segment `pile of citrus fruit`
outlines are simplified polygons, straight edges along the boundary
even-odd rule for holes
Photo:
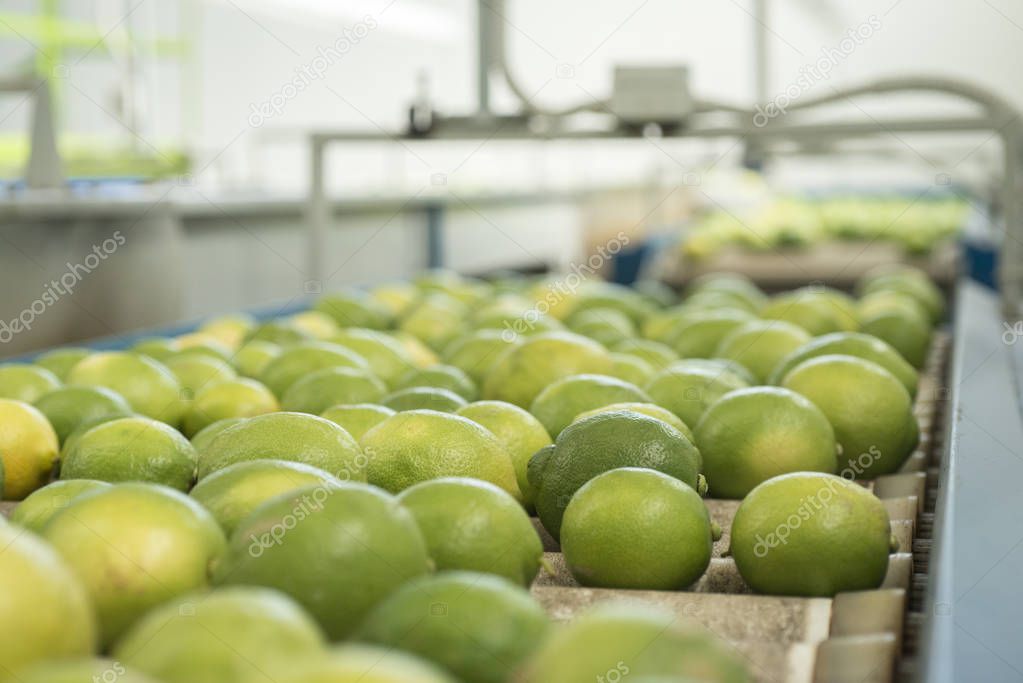
[[[559,545],[577,583],[600,588],[684,590],[703,576],[722,530],[712,521],[703,497],[741,500],[730,529],[731,556],[754,592],[817,597],[880,586],[887,568],[891,529],[884,505],[857,482],[898,470],[916,446],[919,432],[912,410],[919,369],[943,310],[943,296],[922,273],[896,266],[865,278],[856,296],[816,286],[770,296],[739,275],[720,275],[695,281],[681,296],[651,282],[631,289],[600,282],[518,278],[488,281],[431,271],[410,282],[328,294],[300,314],[265,321],[238,314],[215,319],[180,337],[147,339],[119,352],[59,348],[31,363],[0,365],[0,487],[10,516],[0,526],[0,682],[122,681],[177,683],[480,682],[571,683],[634,675],[636,680],[751,681],[746,663],[728,644],[673,615],[632,604],[601,604],[564,624],[554,624],[528,590],[540,573],[550,571],[540,532]]]

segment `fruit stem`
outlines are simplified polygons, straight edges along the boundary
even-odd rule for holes
[[[549,560],[545,557],[541,557],[540,561],[540,565],[544,572],[549,576],[553,577],[556,575],[556,571],[554,567]]]

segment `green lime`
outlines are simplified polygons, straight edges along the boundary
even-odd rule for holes
[[[393,387],[398,390],[403,389],[421,387],[443,389],[453,392],[465,400],[470,402],[477,399],[478,391],[475,384],[466,373],[456,367],[444,365],[437,365],[428,368],[412,370],[397,381]]]
[[[418,368],[423,368],[438,364],[440,361],[438,354],[420,340],[409,333],[400,330],[393,333],[394,338],[401,344],[412,360],[414,366]]]
[[[438,352],[460,335],[467,331],[465,321],[467,310],[464,304],[444,294],[432,293],[423,298],[415,307],[406,313],[399,325],[400,330],[412,335],[433,350]]]
[[[404,490],[397,498],[412,514],[426,542],[429,553],[438,570],[464,570],[498,575],[525,587],[530,585],[538,572],[543,554],[542,543],[528,516],[519,503],[506,492],[490,483],[475,479],[450,477],[423,482]]]
[[[678,590],[689,586],[702,576],[710,562],[714,540],[709,514],[699,494],[678,479],[654,470],[638,468],[623,468],[604,472],[584,484],[572,497],[565,510],[561,528],[561,546],[566,563],[576,580],[583,585],[609,588],[655,590]]]
[[[341,329],[336,322],[333,317],[321,311],[309,310],[290,316],[289,321],[314,339],[326,340],[339,333]]]
[[[719,357],[736,361],[751,371],[760,383],[765,382],[773,370],[788,355],[811,340],[811,335],[800,327],[781,320],[763,320],[749,322],[734,330],[722,340],[714,355]]]
[[[0,366],[0,398],[22,401],[31,404],[43,395],[61,387],[61,382],[54,373],[41,366],[25,364],[8,364]]]
[[[639,357],[625,353],[611,352],[610,356],[612,361],[612,368],[608,371],[608,375],[639,387],[650,381],[657,372],[651,364]]]
[[[754,387],[730,392],[710,407],[696,427],[696,441],[700,444],[704,470],[710,495],[717,498],[740,499],[761,482],[781,474],[797,471],[835,472],[837,468],[837,449],[834,431],[826,416],[810,401],[793,391],[772,387]]]
[[[346,367],[366,371],[370,370],[367,361],[353,351],[345,347],[325,342],[303,342],[289,347],[267,364],[259,378],[277,397],[282,398],[291,385],[306,375],[320,369],[331,367]]]
[[[411,514],[392,496],[366,484],[344,483],[339,486],[303,488],[275,498],[262,505],[245,518],[232,535],[226,556],[215,568],[216,584],[267,586],[288,594],[313,615],[332,641],[348,638],[374,606],[407,581],[430,571],[430,560],[422,537]]]
[[[858,323],[853,306],[838,305],[834,296],[819,295],[817,287],[806,287],[774,296],[771,300],[759,313],[763,319],[786,321],[803,329],[811,335],[816,336],[856,328]]]
[[[687,425],[696,425],[706,410],[723,395],[731,391],[749,386],[748,382],[740,375],[725,366],[698,362],[698,359],[680,361],[657,375],[644,388],[654,403],[669,410],[679,417]]]
[[[182,388],[173,373],[164,365],[148,357],[124,352],[100,352],[87,357],[74,366],[68,377],[68,385],[99,386],[111,389],[125,398],[134,411],[174,426],[180,422],[185,406],[181,399]]]
[[[358,441],[370,429],[397,412],[381,405],[371,404],[351,404],[349,405],[335,405],[322,412],[320,416],[337,424],[346,430]]]
[[[332,367],[322,369],[308,374],[294,382],[285,393],[281,402],[281,407],[288,411],[320,414],[329,407],[339,404],[372,403],[380,401],[387,392],[387,387],[380,379],[364,370],[347,367]]]
[[[446,476],[471,477],[491,482],[521,501],[522,495],[517,485],[515,473],[509,453],[493,433],[468,418],[430,410],[411,410],[388,418],[364,434],[361,443],[366,454],[368,482],[389,491],[397,493],[417,483]]]
[[[255,319],[249,315],[236,313],[211,318],[198,327],[197,333],[213,339],[231,349],[238,349],[247,333],[257,326]]]
[[[184,358],[204,357],[215,361],[230,364],[232,352],[230,348],[217,340],[199,333],[194,333],[177,337],[179,348],[168,357],[162,361],[169,366],[171,361]]]
[[[126,667],[122,662],[106,659],[91,658],[87,659],[58,659],[43,661],[17,672],[16,683],[103,683],[107,681],[115,681],[119,683],[160,683],[133,667]]]
[[[357,636],[361,640],[410,652],[436,663],[467,683],[505,683],[517,670],[540,646],[549,628],[549,620],[543,609],[526,590],[504,579],[491,575],[466,572],[446,572],[435,576],[420,577],[401,587],[373,609],[359,629]]]
[[[896,377],[876,363],[846,355],[825,355],[805,361],[790,371],[782,381],[782,386],[805,396],[821,410],[833,426],[837,442],[841,447],[838,471],[849,478],[865,479],[895,472],[916,447],[919,435],[910,395]]]
[[[196,453],[189,441],[175,429],[158,421],[139,416],[116,419],[96,426],[81,436],[62,458],[61,479],[95,479],[108,482],[123,482],[136,481],[160,484],[186,492],[194,480],[196,465]]]
[[[390,328],[393,321],[389,311],[364,292],[356,290],[348,290],[342,292],[332,293],[323,295],[316,303],[313,309],[329,315],[340,328],[366,328],[378,330]]]
[[[528,408],[543,389],[557,380],[567,376],[586,373],[603,374],[611,369],[612,361],[608,352],[599,344],[582,336],[563,332],[535,334],[521,344],[506,350],[496,362],[485,380],[481,393],[485,399],[500,400]]]
[[[744,310],[726,309],[707,309],[693,311],[680,318],[667,334],[666,341],[678,356],[685,358],[711,358],[723,339],[740,327],[756,318]]]
[[[282,353],[282,347],[270,342],[257,340],[246,343],[232,356],[232,362],[239,375],[250,378],[258,378],[268,363]]]
[[[343,429],[331,421],[315,416],[301,413],[279,412],[253,417],[226,428],[203,449],[198,466],[198,476],[200,480],[216,471],[238,462],[271,459],[304,463],[326,471],[343,480],[364,481],[366,459],[356,441]]]
[[[695,311],[682,305],[677,305],[670,308],[653,312],[644,320],[639,329],[642,339],[666,346],[674,328]],[[671,351],[677,358],[677,352]]]
[[[50,479],[58,459],[59,443],[56,433],[41,412],[27,403],[8,399],[0,399],[0,459],[3,463],[3,487],[0,498],[4,500],[20,500],[47,483]]]
[[[731,529],[731,552],[744,579],[756,592],[785,595],[832,597],[839,592],[875,589],[883,582],[887,570],[891,533],[889,519],[883,503],[865,488],[838,476],[814,473],[792,473],[773,478],[759,485],[746,496],[736,512]]]
[[[925,312],[916,301],[905,295],[896,292],[880,291],[866,296],[860,301],[859,310],[862,331],[884,341],[893,347],[914,367],[921,368],[925,363],[931,340],[932,330]]]
[[[486,329],[473,332],[457,338],[446,347],[443,354],[444,361],[449,365],[459,368],[469,376],[477,386],[481,386],[489,372],[503,352],[510,347],[516,346],[521,343],[517,335],[509,335],[493,329]]]
[[[746,301],[755,311],[767,303],[767,298],[763,291],[748,277],[739,273],[708,273],[708,274],[696,277],[688,284],[684,292],[687,297],[691,297],[701,292],[719,292],[731,294]]]
[[[279,683],[457,683],[442,670],[432,663],[394,649],[351,643],[332,649],[328,655],[298,667],[298,673],[281,678]]]
[[[572,314],[567,321],[567,326],[573,332],[590,338],[606,346],[612,345],[637,336],[637,331],[631,318],[619,310],[608,308],[592,308]]]
[[[467,405],[466,400],[454,392],[444,389],[425,387],[414,387],[396,391],[382,398],[380,404],[397,412],[404,412],[414,410],[429,410],[452,413]]]
[[[639,279],[632,286],[635,291],[641,295],[644,299],[658,308],[664,308],[675,304],[679,297],[673,288],[658,280],[654,279]]]
[[[555,438],[580,413],[614,403],[631,402],[648,402],[652,399],[639,387],[606,375],[580,374],[565,377],[555,381],[542,390],[532,403],[530,411],[544,426],[548,433]]]
[[[458,410],[456,414],[474,421],[489,430],[505,448],[511,458],[517,482],[527,510],[533,508],[535,491],[528,481],[527,469],[530,458],[540,449],[553,443],[551,438],[541,423],[531,414],[515,405],[499,401],[479,401],[468,405]]]
[[[604,406],[581,413],[574,418],[573,422],[588,418],[594,415],[610,412],[629,411],[646,415],[661,420],[683,433],[687,439],[695,444],[695,439],[691,429],[676,415],[667,409],[652,403],[630,402],[622,402]]]
[[[267,342],[280,346],[287,346],[301,343],[310,340],[310,336],[306,331],[299,328],[293,321],[284,319],[276,319],[260,323],[248,331],[243,339],[243,346],[255,341]]]
[[[52,517],[81,495],[97,490],[109,488],[110,483],[89,479],[73,479],[53,482],[35,491],[14,508],[10,516],[10,521],[39,534]]]
[[[200,391],[219,382],[236,378],[236,371],[226,362],[206,355],[196,354],[175,355],[166,361],[166,365],[175,376],[180,384],[185,398],[191,399]]]
[[[702,310],[707,311],[729,310],[754,315],[759,311],[763,304],[759,305],[753,303],[742,295],[732,292],[707,290],[698,292],[686,297],[682,305],[689,310],[694,311]]]
[[[215,437],[228,427],[242,422],[247,418],[238,417],[218,420],[208,425],[192,436],[191,441],[199,459],[203,458],[202,454]]]
[[[494,311],[474,319],[473,328],[477,331],[499,331],[501,335],[510,339],[530,336],[547,332],[565,331],[564,325],[551,316],[539,314],[535,308],[528,308],[520,311]]]
[[[130,483],[120,484],[79,497],[52,518],[44,529],[44,537],[61,554],[85,587],[98,617],[104,646],[110,646],[140,617],[154,607],[180,595],[203,588],[207,585],[209,569],[223,551],[225,540],[215,521],[199,504],[178,491],[153,484]]]
[[[894,270],[866,277],[859,287],[861,294],[867,295],[883,291],[896,292],[911,297],[925,310],[931,323],[939,322],[944,314],[944,296],[941,291],[930,279],[926,274],[919,270],[903,266]]]
[[[16,676],[28,665],[50,659],[89,656],[95,651],[97,643],[97,628],[86,590],[54,549],[34,535],[13,524],[0,524],[0,582],[0,628],[5,636],[0,639],[0,672]]]
[[[822,286],[805,287],[798,291],[808,292],[808,298],[819,300],[829,305],[839,324],[841,331],[850,332],[856,331],[860,325],[857,312],[857,302],[852,296],[840,290]]]
[[[53,427],[60,441],[64,441],[70,433],[87,421],[107,415],[121,415],[132,412],[126,400],[112,390],[101,387],[85,387],[67,386],[56,389],[41,396],[34,403],[35,407],[42,412]]]
[[[111,655],[127,666],[151,675],[166,683],[246,683],[263,680],[277,680],[294,669],[295,662],[320,655],[324,647],[324,638],[315,621],[297,604],[285,595],[269,589],[253,587],[232,587],[176,598],[150,611],[120,639]]]
[[[536,509],[545,529],[555,537],[559,537],[564,509],[577,490],[594,477],[606,471],[623,467],[645,467],[658,470],[677,478],[695,489],[699,486],[700,453],[692,443],[680,432],[661,420],[630,411],[622,411],[595,415],[571,424],[557,437],[554,445],[537,453],[529,463],[529,481],[537,488]]]
[[[60,454],[62,457],[66,456],[82,436],[94,427],[112,421],[128,417],[140,417],[142,416],[130,411],[114,412],[85,420],[78,426],[69,433],[60,449]]]
[[[210,512],[229,537],[244,518],[263,503],[279,495],[316,485],[325,486],[340,484],[341,480],[318,468],[295,462],[276,460],[255,460],[236,463],[215,472],[201,481],[188,494]]]
[[[420,296],[420,291],[414,284],[404,281],[396,281],[377,285],[370,290],[370,297],[389,311],[394,316],[399,316],[410,308]]]
[[[648,339],[628,339],[620,342],[611,347],[612,351],[633,356],[647,362],[658,372],[679,359],[678,354],[668,345]]]
[[[836,354],[853,356],[877,363],[897,377],[911,395],[915,395],[919,377],[917,372],[893,347],[881,340],[868,334],[849,332],[838,332],[813,339],[787,356],[774,371],[770,379],[770,384],[779,384],[791,369],[806,360],[823,355],[832,355]]]
[[[578,290],[578,296],[569,301],[569,307],[557,313],[563,320],[568,320],[584,311],[613,309],[623,314],[636,324],[641,323],[645,317],[655,310],[640,294],[627,286],[603,281],[596,281],[590,280],[582,283]]]
[[[129,350],[133,353],[147,356],[158,361],[163,362],[171,357],[181,349],[180,345],[175,339],[164,337],[153,337],[151,338],[143,339],[132,346]]]
[[[409,351],[400,341],[390,334],[369,329],[350,328],[331,336],[330,341],[349,349],[366,359],[372,372],[389,385],[392,384],[415,367],[415,359]]]
[[[190,403],[183,419],[183,432],[189,436],[194,436],[211,424],[224,419],[251,417],[277,411],[279,407],[277,400],[266,386],[255,380],[244,378],[234,378],[216,382],[199,389]]]
[[[92,353],[89,349],[76,347],[62,347],[41,354],[34,360],[35,364],[52,372],[60,381],[64,382],[72,368],[80,361]]]
[[[669,611],[629,602],[599,604],[578,615],[551,636],[530,663],[522,678],[525,683],[589,683],[663,676],[665,681],[712,681],[716,683],[752,683],[753,679],[742,658],[727,644]]]
[[[490,285],[482,279],[466,276],[449,269],[439,268],[433,268],[420,272],[413,280],[415,285],[421,292],[440,292],[446,295],[466,304],[476,303],[488,296],[491,291]]]

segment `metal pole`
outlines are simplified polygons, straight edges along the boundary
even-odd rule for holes
[[[310,195],[308,213],[308,247],[307,262],[308,276],[315,286],[324,287],[326,248],[330,215],[325,185],[325,140],[313,134],[311,141]]]
[[[487,0],[479,0],[477,4],[478,9],[477,38],[477,65],[476,82],[478,109],[479,114],[487,114],[491,113],[489,69],[493,60],[493,13],[487,4]]]
[[[426,234],[427,268],[432,269],[444,268],[444,207],[440,204],[431,204],[426,207]]]
[[[753,57],[754,93],[755,103],[760,104],[766,103],[769,97],[768,85],[769,71],[769,60],[767,35],[768,5],[768,0],[754,0],[752,13],[754,21],[752,26],[753,30]]]

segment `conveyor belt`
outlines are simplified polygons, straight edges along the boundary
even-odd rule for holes
[[[556,620],[567,619],[596,601],[631,600],[660,605],[707,627],[732,644],[747,659],[758,681],[777,683],[843,682],[880,683],[909,679],[917,669],[919,634],[928,576],[938,465],[943,447],[944,416],[948,398],[943,384],[951,340],[946,332],[938,332],[921,379],[914,409],[921,427],[920,445],[900,473],[865,482],[886,504],[901,551],[892,555],[884,584],[879,590],[840,594],[833,599],[780,597],[753,595],[730,557],[725,556],[731,523],[739,501],[707,499],[711,516],[725,532],[714,548],[714,557],[705,575],[685,592],[592,589],[580,587],[569,573],[556,542],[533,520],[545,541],[546,558],[555,572],[538,576],[531,590]]]

